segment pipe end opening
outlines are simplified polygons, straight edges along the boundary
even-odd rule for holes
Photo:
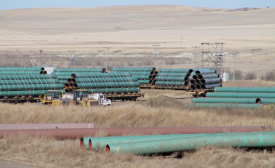
[[[80,148],[83,149],[84,149],[84,141],[82,137],[80,140]]]
[[[106,145],[106,153],[109,154],[110,154],[110,149],[109,145]]]
[[[261,104],[261,99],[259,98],[256,99],[256,104]]]

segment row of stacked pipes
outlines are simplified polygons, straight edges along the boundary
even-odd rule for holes
[[[269,109],[275,109],[275,88],[273,87],[215,87],[214,92],[209,92],[205,94],[207,95],[200,95],[204,97],[205,98],[194,98],[192,99],[192,103],[185,103],[185,105],[203,108],[207,107],[212,108],[218,108],[216,107],[223,108],[263,108],[268,110]]]
[[[216,80],[218,76],[213,69],[208,69],[160,69],[159,74],[154,67],[119,67],[113,68],[110,74],[106,72],[105,68],[80,68],[54,69],[54,73],[48,74],[43,67],[26,68],[8,67],[9,68],[4,67],[0,69],[0,97],[16,97],[27,96],[34,97],[43,95],[48,90],[60,90],[61,93],[70,92],[76,89],[84,89],[91,93],[117,94],[118,93],[139,93],[141,87],[156,86],[156,88],[160,88],[164,89],[168,88],[177,89],[188,89],[193,87],[193,79],[190,80],[190,74],[195,78],[194,71],[202,83],[201,87],[209,88],[214,85],[209,85],[209,79]]]

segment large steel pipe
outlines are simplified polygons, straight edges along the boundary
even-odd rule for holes
[[[173,134],[171,135],[153,135],[133,136],[126,136],[106,137],[84,137],[80,139],[80,146],[82,149],[86,149],[92,151],[97,151],[101,149],[106,147],[106,145],[111,144],[124,143],[128,143],[140,141],[146,141],[159,140],[166,139],[179,138],[188,137],[203,136],[214,135],[212,134]],[[216,133],[219,134],[224,134],[222,135],[229,134],[240,134],[238,133]]]
[[[184,105],[191,107],[206,108],[248,108],[253,109],[257,108],[260,109],[258,108],[267,109],[271,109],[271,106],[270,105],[256,104],[245,104],[229,103],[185,103]]]
[[[235,92],[252,93],[275,93],[275,87],[216,87],[215,90],[215,92]]]
[[[275,132],[257,132],[255,133],[250,133],[228,134],[212,134],[204,136],[186,137],[179,138],[167,139],[152,141],[141,141],[129,143],[125,143],[109,144],[106,147],[106,153],[125,153],[142,154],[165,153],[170,152],[174,152],[188,150],[194,150],[207,145],[211,145],[219,147],[275,147]]]
[[[91,137],[99,134],[103,134],[107,136],[120,136],[130,134],[149,135],[158,134],[162,135],[175,134],[190,134],[211,133],[234,132],[258,132],[272,129],[268,126],[230,126],[228,127],[161,127],[139,128],[111,128],[79,129],[56,129],[48,130],[44,129],[34,130],[0,130],[0,138],[7,136],[21,134],[21,133],[25,134],[29,136],[37,137],[42,136],[49,136],[53,137],[57,139],[72,139],[85,137],[89,136]]]
[[[223,97],[234,98],[275,98],[275,93],[240,93],[224,92],[208,92],[206,95],[206,97],[218,97],[225,98]]]
[[[50,124],[0,124],[0,130],[21,130],[44,129],[67,129],[84,128],[97,128],[96,124],[94,123],[59,123],[52,123]]]
[[[253,104],[261,104],[261,99],[257,98],[193,98],[192,101],[192,103],[236,103]]]

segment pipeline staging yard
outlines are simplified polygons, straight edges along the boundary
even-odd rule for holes
[[[153,167],[274,167],[275,157],[274,153],[275,139],[274,125],[275,103],[275,51],[274,44],[275,8],[214,9],[179,6],[118,6],[116,7],[84,8],[51,8],[4,10],[0,11],[0,79],[0,167]],[[236,81],[222,82],[221,74],[213,68],[198,68],[201,62],[200,57],[194,58],[195,49],[191,47],[205,43],[223,42],[225,58],[223,65],[224,71],[231,75],[235,64]],[[152,53],[155,49],[153,45],[158,45],[159,54],[156,59]],[[106,67],[106,55],[108,55],[108,66]],[[237,53],[235,60],[232,52]],[[51,63],[56,69],[49,67]],[[201,52],[198,47],[196,53]]]

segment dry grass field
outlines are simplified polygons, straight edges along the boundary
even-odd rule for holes
[[[141,90],[149,95],[144,100],[136,102],[128,102],[119,106],[101,107],[88,108],[75,106],[62,107],[58,107],[31,105],[22,105],[0,104],[0,124],[9,123],[82,123],[93,122],[97,124],[99,128],[110,127],[156,127],[209,126],[253,126],[268,125],[274,127],[275,110],[231,109],[200,109],[187,107],[182,104],[182,98],[191,99],[186,91],[158,90]],[[21,135],[9,137],[0,140],[0,160],[4,160],[12,162],[17,162],[23,165],[38,167],[153,167],[151,166],[160,167],[273,167],[275,161],[274,152],[264,149],[258,149],[254,150],[226,148],[204,147],[194,151],[179,153],[174,153],[170,155],[136,156],[130,154],[114,155],[108,155],[101,151],[97,152],[80,150],[79,140],[71,140],[57,141],[51,137],[32,138]],[[260,84],[254,81],[254,85]]]

